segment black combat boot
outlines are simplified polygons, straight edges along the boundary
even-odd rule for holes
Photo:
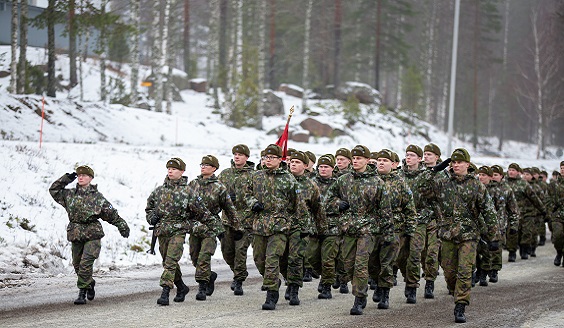
[[[279,294],[279,292],[278,291],[274,291],[268,290],[267,292],[266,299],[265,303],[262,305],[262,309],[265,310],[275,310],[275,307],[278,300]]]
[[[381,301],[382,297],[382,288],[380,288],[377,285],[372,298],[373,302],[377,303]]]
[[[498,282],[498,271],[496,270],[491,270],[489,274],[489,282],[496,283]]]
[[[80,291],[79,292],[78,297],[74,302],[75,305],[79,305],[86,304],[86,296],[87,290],[86,288],[82,288],[78,290]]]
[[[478,268],[477,269],[474,273],[475,273],[472,277],[474,281],[474,283],[478,283],[480,281],[480,277],[482,272],[482,270]]]
[[[434,281],[426,280],[424,296],[424,298],[429,299],[434,299]]]
[[[299,305],[300,303],[299,297],[298,296],[299,290],[299,286],[296,284],[290,284],[290,294],[289,305]]]
[[[320,276],[315,270],[311,269],[311,275],[313,279],[319,279],[320,277]]]
[[[189,291],[189,287],[187,285],[186,286],[182,280],[178,280],[180,281],[176,281],[175,284],[177,288],[177,293],[174,299],[172,300],[175,302],[182,302],[185,300],[185,296],[187,295]]]
[[[198,292],[196,295],[196,300],[202,301],[206,300],[207,292],[208,288],[208,283],[204,281],[199,281],[199,287]]]
[[[455,321],[455,323],[464,323],[466,322],[465,313],[464,315],[465,309],[465,304],[461,303],[456,303],[454,311]]]
[[[487,276],[487,272],[483,270],[480,270],[479,283],[480,286],[488,286]]]
[[[236,281],[236,283],[234,289],[234,295],[240,296],[244,294],[242,286],[243,281]]]
[[[334,283],[332,284],[332,288],[335,289],[339,289],[340,285],[340,282],[338,278],[336,278]]]
[[[544,246],[546,242],[546,236],[540,236],[538,244],[538,246]]]
[[[205,292],[207,296],[211,296],[213,293],[215,288],[215,284],[214,284],[217,278],[217,273],[216,273],[212,271],[211,273],[209,283],[208,281],[206,292]]]
[[[339,292],[342,294],[348,294],[349,292],[348,283],[343,283],[342,281],[340,285]]]
[[[286,289],[285,292],[284,296],[285,300],[289,300],[290,298],[291,289],[291,285],[289,284],[288,284]]]
[[[371,278],[368,279],[368,283],[369,285],[371,290],[375,290],[377,286],[377,282],[375,281]]]
[[[317,290],[320,294],[321,293],[323,289],[323,284],[322,286],[321,279],[318,285]]]
[[[362,306],[364,302],[365,304],[366,298],[355,297],[355,300],[353,306],[350,311],[350,315],[362,315],[363,313],[363,308]]]
[[[313,280],[312,275],[312,269],[305,269],[304,275],[303,278],[303,282],[311,282]]]
[[[510,251],[508,257],[508,262],[515,262],[516,260],[516,252],[514,251]]]
[[[331,289],[331,284],[326,284],[322,285],[322,290],[320,294],[318,295],[318,299],[330,299],[332,298]]]
[[[531,246],[530,251],[529,253],[530,257],[536,257],[536,247],[532,247]]]
[[[406,287],[405,289],[406,303],[411,304],[416,304],[416,293],[417,289],[414,287]]]
[[[95,284],[95,282],[94,279],[87,290],[87,298],[90,302],[91,301],[95,298],[95,288],[94,290]]]
[[[477,275],[475,271],[472,272],[471,281],[471,287],[475,287],[476,279],[477,279]]]
[[[381,299],[379,303],[378,304],[378,309],[388,309],[389,307],[389,296],[390,288],[382,287],[384,288],[380,288],[382,292]]]
[[[166,286],[164,287],[163,287],[161,295],[159,299],[157,299],[157,304],[165,306],[169,305],[169,299],[170,287]]]
[[[230,287],[232,291],[234,291],[236,284],[237,280],[234,279],[232,282]]]
[[[525,245],[521,245],[519,249],[520,256],[522,260],[527,260],[529,257],[529,247]]]
[[[556,266],[560,266],[562,264],[562,260],[563,254],[561,252],[557,252],[557,254],[554,260],[554,265]]]

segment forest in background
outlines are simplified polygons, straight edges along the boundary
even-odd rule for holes
[[[21,9],[12,18],[12,72],[10,91],[14,93],[32,92],[33,68],[25,64],[25,37],[28,24],[47,27],[49,60],[45,88],[49,96],[56,95],[54,24],[65,24],[69,38],[70,80],[69,88],[80,86],[80,58],[95,56],[99,58],[101,75],[100,100],[135,106],[140,96],[139,64],[151,66],[155,111],[169,111],[172,98],[172,68],[183,70],[192,78],[206,79],[217,110],[223,111],[227,125],[262,127],[262,89],[277,90],[281,83],[295,84],[305,89],[302,110],[307,111],[307,100],[316,97],[330,98],[346,80],[366,83],[381,92],[383,107],[407,111],[445,130],[447,126],[455,1],[431,0],[410,1],[404,0],[143,0],[72,0],[68,1],[50,0],[45,12],[32,20],[26,20],[26,0],[13,0]],[[545,157],[544,148],[548,145],[564,145],[564,0],[461,0],[454,123],[454,131],[459,138],[473,141],[474,146],[502,148],[504,141],[510,139],[538,144],[538,157]],[[109,86],[104,75],[109,61],[124,64],[124,79]],[[108,87],[122,89],[120,96],[108,100]],[[87,49],[88,39],[97,37],[97,49]]]

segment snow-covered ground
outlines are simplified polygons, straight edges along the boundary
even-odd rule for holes
[[[107,105],[97,102],[77,103],[78,87],[67,92],[59,92],[56,99],[46,99],[41,149],[39,145],[42,101],[40,96],[11,96],[5,91],[10,81],[8,77],[0,79],[0,224],[0,273],[18,273],[55,274],[72,272],[70,261],[70,246],[66,239],[65,227],[68,220],[62,207],[53,201],[48,192],[49,185],[66,172],[71,172],[77,164],[88,164],[94,169],[96,177],[93,181],[131,227],[131,236],[127,239],[121,238],[116,228],[103,222],[106,235],[97,268],[160,263],[160,256],[146,255],[150,239],[144,212],[147,198],[152,190],[163,181],[166,173],[165,162],[172,157],[182,157],[187,164],[186,175],[192,179],[198,175],[200,159],[207,154],[215,154],[220,162],[220,170],[229,166],[231,146],[245,142],[251,149],[251,161],[257,162],[259,151],[277,139],[277,135],[268,135],[267,131],[282,127],[286,121],[286,116],[264,118],[264,130],[231,128],[223,124],[220,115],[212,112],[210,99],[204,94],[188,90],[181,92],[184,102],[174,102],[171,115],[117,105]],[[373,108],[362,106],[364,120],[347,128],[345,119],[333,109],[340,104],[335,101],[319,101],[309,100],[312,111],[319,114],[315,119],[347,132],[347,136],[332,138],[310,138],[310,144],[289,142],[289,147],[311,151],[318,155],[335,152],[340,147],[351,148],[357,144],[364,144],[374,151],[384,148],[392,149],[402,155],[407,144],[414,143],[423,146],[429,141],[416,131],[427,133],[431,141],[446,149],[447,139],[445,134],[427,123],[417,120],[416,128],[394,115],[379,112]],[[559,159],[535,161],[535,146],[514,142],[506,142],[503,154],[511,154],[512,158],[472,156],[476,164],[499,164],[505,167],[514,160],[524,166],[538,166],[550,172],[558,167]],[[98,98],[99,73],[94,59],[85,63],[85,99],[94,101]],[[287,111],[293,105],[297,108],[291,122],[292,130],[303,130],[298,124],[308,116],[300,113],[301,100],[278,92]],[[31,63],[42,63],[46,58],[42,50],[29,49]],[[0,64],[0,70],[6,70],[9,63],[9,47],[1,46],[0,54],[6,53]],[[66,67],[68,57],[58,56],[58,67]],[[469,144],[458,141],[453,146],[470,148]],[[69,71],[61,68],[60,74],[67,80]],[[219,247],[214,257],[221,258]],[[186,253],[181,261],[188,262]],[[110,76],[117,77],[116,73],[109,72]]]

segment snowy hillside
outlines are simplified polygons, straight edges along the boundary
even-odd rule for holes
[[[106,235],[97,268],[159,263],[161,257],[145,254],[150,238],[144,213],[147,198],[152,190],[164,180],[166,174],[165,161],[172,157],[182,157],[187,163],[187,174],[190,180],[199,174],[199,164],[202,155],[213,154],[219,158],[221,170],[229,166],[231,146],[245,142],[251,149],[251,161],[257,162],[259,150],[276,141],[277,136],[266,132],[284,126],[287,116],[269,117],[264,119],[264,130],[232,128],[224,125],[219,114],[213,114],[207,95],[188,90],[180,93],[184,101],[173,103],[172,115],[116,105],[106,105],[96,102],[76,102],[78,90],[74,88],[69,93],[59,92],[56,99],[46,99],[42,147],[39,149],[39,132],[41,121],[41,96],[12,96],[5,91],[10,77],[0,79],[0,198],[0,273],[32,272],[45,274],[72,273],[70,262],[70,246],[66,240],[65,226],[68,220],[63,209],[53,201],[48,192],[49,185],[66,172],[71,172],[77,164],[87,164],[94,168],[96,177],[93,181],[131,227],[131,235],[127,240],[120,237],[116,227],[103,223]],[[332,138],[311,138],[308,144],[289,141],[290,147],[302,150],[309,150],[318,155],[335,152],[337,148],[364,144],[374,151],[387,147],[401,154],[410,142],[422,146],[432,140],[445,150],[448,142],[445,134],[427,123],[416,120],[414,125],[406,123],[412,119],[403,114],[380,113],[374,108],[362,106],[364,121],[347,128],[345,119],[335,111],[340,102],[330,100],[316,101],[310,100],[311,111],[318,114],[315,119],[346,132],[348,135]],[[506,143],[505,153],[519,158],[492,158],[473,156],[477,164],[500,164],[506,166],[514,160],[526,166],[535,165],[551,171],[557,168],[560,158],[538,162],[533,159],[535,151],[534,145]],[[84,66],[87,73],[84,83],[87,87],[85,99],[94,100],[98,97],[99,74],[95,61],[89,60]],[[297,107],[290,126],[296,131],[303,130],[298,124],[308,117],[300,112],[301,99],[275,92],[284,100],[284,108]],[[42,50],[29,50],[32,63],[43,63]],[[58,56],[57,67],[65,67],[68,60],[65,56]],[[7,70],[9,58],[0,63],[0,71]],[[465,143],[457,142],[454,147],[471,147]],[[59,73],[67,80],[68,72],[63,69]],[[7,47],[0,47],[0,54],[5,52],[9,54]],[[214,257],[222,258],[219,249]],[[182,261],[188,262],[186,253]]]

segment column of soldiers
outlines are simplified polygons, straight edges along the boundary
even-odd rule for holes
[[[231,166],[215,176],[220,164],[214,155],[202,157],[200,176],[189,182],[184,173],[187,165],[179,157],[166,161],[167,174],[164,183],[153,191],[147,200],[146,217],[158,239],[163,268],[160,284],[162,292],[156,304],[169,305],[169,292],[176,286],[175,302],[183,302],[189,290],[182,277],[179,263],[188,234],[190,258],[196,269],[195,279],[199,287],[196,300],[202,301],[213,294],[217,274],[211,269],[211,258],[220,240],[223,257],[233,273],[231,289],[237,297],[243,295],[243,283],[247,277],[247,250],[252,246],[255,265],[263,278],[262,289],[266,294],[262,310],[274,310],[279,300],[279,289],[286,284],[285,299],[292,305],[300,305],[299,292],[304,283],[320,276],[318,299],[332,299],[331,287],[346,295],[350,281],[354,300],[350,315],[361,315],[366,307],[369,288],[374,289],[373,299],[379,309],[389,309],[390,289],[397,284],[395,271],[401,271],[405,284],[406,303],[414,305],[421,278],[425,279],[424,298],[434,298],[434,284],[441,264],[449,293],[455,298],[454,322],[465,322],[465,307],[470,304],[470,289],[478,280],[481,286],[497,282],[502,263],[500,245],[509,251],[509,262],[515,262],[517,249],[522,260],[535,255],[535,248],[546,243],[545,230],[548,221],[556,251],[555,265],[561,266],[564,247],[564,209],[561,201],[564,196],[564,161],[560,166],[560,173],[548,184],[541,180],[548,175],[535,168],[522,169],[514,162],[505,173],[500,165],[475,167],[466,149],[456,149],[447,160],[442,161],[440,148],[431,142],[422,149],[416,145],[408,145],[402,163],[397,153],[387,149],[371,153],[367,146],[357,145],[351,150],[342,147],[333,154],[320,155],[315,168],[316,155],[291,149],[285,161],[282,149],[272,143],[261,152],[261,161],[257,166],[249,161],[250,149],[242,143],[233,147]],[[95,298],[92,263],[98,256],[103,233],[98,225],[101,218],[117,226],[123,236],[128,237],[129,229],[113,207],[89,184],[95,174],[88,166],[82,166],[55,182],[50,190],[54,198],[68,210],[70,222],[69,239],[73,244],[73,261],[78,277],[79,296],[74,304],[83,304]],[[79,179],[76,189],[64,189],[77,175]]]

